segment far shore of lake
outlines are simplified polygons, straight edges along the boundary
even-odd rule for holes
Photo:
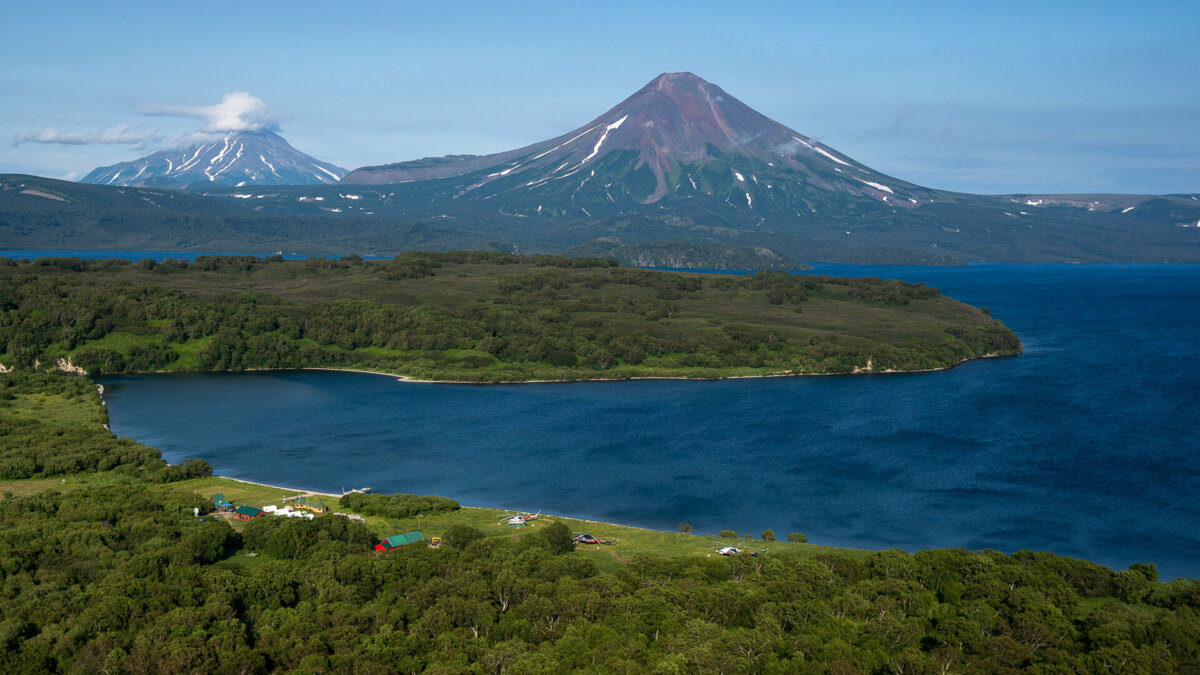
[[[297,369],[248,369],[243,372],[268,372],[294,370],[354,373],[390,377],[402,382],[436,384],[500,385],[603,382],[636,381],[684,381],[689,380],[706,381],[800,377],[813,377],[859,375],[883,375],[928,373],[949,370],[969,361],[1020,355],[990,353],[979,356],[969,357],[951,365],[934,368],[903,370],[892,369],[878,370],[857,367],[849,373],[800,373],[788,371],[755,375],[733,375],[705,377],[671,376],[666,375],[656,376],[604,377],[576,379],[517,380],[507,381],[439,380],[422,379],[395,373],[357,369],[351,369],[320,367],[305,367]]]

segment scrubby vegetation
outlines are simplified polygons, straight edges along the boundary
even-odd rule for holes
[[[895,281],[765,273],[741,277],[667,273],[615,267],[615,261],[475,252],[407,253],[389,261],[363,261],[357,256],[296,262],[246,256],[200,256],[195,262],[46,259],[31,262],[0,259],[0,363],[19,368],[56,364],[96,373],[314,367],[365,368],[439,380],[497,381],[675,376],[690,377],[931,369],[990,354],[1011,354],[1021,350],[1016,335],[985,313],[940,296],[936,289]]]

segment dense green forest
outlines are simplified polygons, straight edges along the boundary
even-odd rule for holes
[[[617,267],[614,260],[474,252],[406,253],[392,260],[364,261],[357,256],[289,262],[278,258],[200,256],[193,262],[54,259],[27,261],[0,258],[0,364],[29,369],[36,364],[101,373],[145,371],[218,371],[260,368],[334,367],[380,370],[425,379],[486,382],[644,377],[682,377],[906,371],[950,367],[966,359],[1021,351],[1017,337],[986,312],[941,296],[936,289],[892,280],[839,278],[770,272],[741,276],[670,273]]]
[[[0,435],[0,458],[22,457],[36,466],[30,480],[0,481],[0,668],[6,673],[263,673],[268,672],[593,673],[948,673],[1194,673],[1200,670],[1200,580],[1159,581],[1153,564],[1136,564],[1123,571],[1044,553],[949,550],[858,552],[777,542],[766,556],[632,555],[605,569],[561,539],[565,525],[490,536],[463,524],[446,530],[442,547],[410,546],[384,553],[371,550],[384,531],[331,514],[312,519],[263,518],[237,527],[210,514],[206,495],[172,489],[156,451],[111,437],[93,383],[85,378],[21,373],[0,375],[0,423],[25,431]],[[404,508],[410,497],[360,499],[367,508]],[[686,543],[696,536],[668,535]]]

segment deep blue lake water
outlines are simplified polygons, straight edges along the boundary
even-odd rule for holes
[[[816,273],[877,276],[927,283],[964,302],[987,307],[1021,337],[1026,351],[1022,356],[974,361],[936,373],[691,382],[657,381],[483,386],[406,383],[382,376],[316,371],[104,378],[114,431],[161,449],[169,461],[202,456],[222,475],[327,492],[371,485],[376,491],[446,495],[471,505],[533,510],[667,529],[688,521],[699,531],[804,532],[814,543],[879,549],[949,547],[1047,550],[1123,568],[1136,561],[1156,562],[1164,578],[1200,575],[1200,435],[1196,425],[1200,320],[1200,266],[1076,266],[985,264],[961,268],[817,266]]]

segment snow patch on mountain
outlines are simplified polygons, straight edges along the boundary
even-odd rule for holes
[[[819,153],[831,160],[840,164],[847,166],[853,166],[845,161],[835,156],[821,148],[820,147],[810,146]]]
[[[615,122],[606,126],[604,132],[597,141],[591,153],[581,161],[581,164],[585,163],[596,156],[607,137],[609,132],[618,129],[628,117],[628,114]]]
[[[855,179],[876,189],[890,193],[894,193],[891,187],[878,183],[857,178]]]

